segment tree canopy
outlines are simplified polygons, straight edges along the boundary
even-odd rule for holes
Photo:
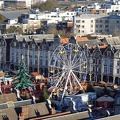
[[[46,2],[42,3],[38,3],[32,6],[32,8],[37,8],[41,10],[39,11],[52,11],[54,9],[52,8],[59,7],[60,9],[61,5],[59,4],[58,4],[57,0],[47,0]]]
[[[20,66],[17,76],[16,75],[15,80],[13,80],[13,84],[10,86],[18,89],[21,88],[19,89],[24,89],[30,86],[34,86],[31,84],[30,75],[28,75],[28,69],[27,71],[24,61],[23,63],[23,58],[20,64]]]

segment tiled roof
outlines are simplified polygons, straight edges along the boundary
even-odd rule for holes
[[[37,72],[32,72],[31,74],[35,76],[42,76]]]
[[[62,44],[65,44],[69,42],[69,38],[62,38],[61,41]]]
[[[85,41],[89,39],[86,37],[77,37],[76,40],[79,41],[84,41],[85,39]]]

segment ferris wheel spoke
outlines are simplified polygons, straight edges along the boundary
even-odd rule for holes
[[[54,68],[58,70],[62,70],[65,69],[56,65],[54,66],[55,65],[51,65],[50,68],[54,69]]]
[[[64,60],[57,55],[57,58],[60,59],[58,60],[59,62],[63,67],[64,65],[67,66],[66,63],[64,62]],[[59,61],[59,60],[61,60]],[[61,62],[60,61],[61,61]]]
[[[76,80],[78,84],[81,88],[83,92],[85,92],[82,87],[82,86],[78,80],[78,79],[74,73],[72,72],[71,72],[74,77]]]
[[[60,76],[63,72],[64,71],[60,71],[55,74],[51,75],[51,77],[56,77]]]
[[[79,56],[75,61],[76,62],[73,62],[72,66],[76,65],[76,64],[81,60]]]
[[[49,97],[49,100],[52,96],[52,94],[55,90],[62,78],[64,76],[65,72],[63,72],[60,78],[59,78],[57,83],[54,87]]]
[[[86,62],[87,61],[78,61],[81,59],[78,59],[74,64],[73,66],[72,64],[72,68],[76,68],[76,67],[84,65],[82,66],[84,66]]]
[[[75,54],[72,61],[71,60],[71,64],[73,64],[77,54],[76,52]]]
[[[83,67],[86,66],[84,61],[84,63],[79,63],[81,62],[77,63],[73,66],[72,65],[72,69],[78,68],[79,67],[80,68],[81,67],[85,68]]]

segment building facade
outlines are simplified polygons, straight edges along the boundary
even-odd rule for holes
[[[61,45],[61,37],[58,35],[57,35],[53,37],[55,38],[47,39],[42,39],[41,41],[40,37],[37,39],[34,38],[36,37],[29,36],[28,38],[22,37],[21,38],[19,37],[14,36],[14,37],[10,44],[10,51],[9,49],[10,54],[9,57],[10,57],[9,61],[9,65],[8,67],[12,70],[17,70],[19,69],[19,65],[21,60],[21,56],[24,55],[24,60],[29,71],[30,72],[36,71],[40,73],[46,75],[44,76],[49,76],[49,67],[51,56],[56,48],[60,45]],[[120,45],[112,45],[100,46],[96,44],[95,46],[91,47],[89,47],[86,43],[84,46],[80,46],[84,49],[87,59],[87,80],[96,81],[98,82],[103,81],[109,83],[114,83],[120,85]],[[6,48],[7,45],[5,39],[2,37],[0,40],[0,55],[0,67],[1,69],[5,69],[8,55],[7,54],[8,52]],[[70,42],[74,44],[78,44],[74,36],[69,39],[69,43]]]
[[[118,29],[119,29],[120,25],[120,16],[114,15],[98,14],[81,14],[83,15],[74,17],[73,23],[73,27],[74,35],[77,36],[85,35],[90,34],[104,34],[102,33],[106,34],[104,33],[109,34],[114,34],[115,30]]]

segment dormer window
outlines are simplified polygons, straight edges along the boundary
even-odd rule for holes
[[[35,49],[35,44],[34,45],[33,43],[32,48]]]
[[[23,47],[25,47],[25,43],[23,43]]]
[[[107,51],[107,57],[111,57],[111,51]]]
[[[16,42],[14,42],[14,46],[16,46]]]

